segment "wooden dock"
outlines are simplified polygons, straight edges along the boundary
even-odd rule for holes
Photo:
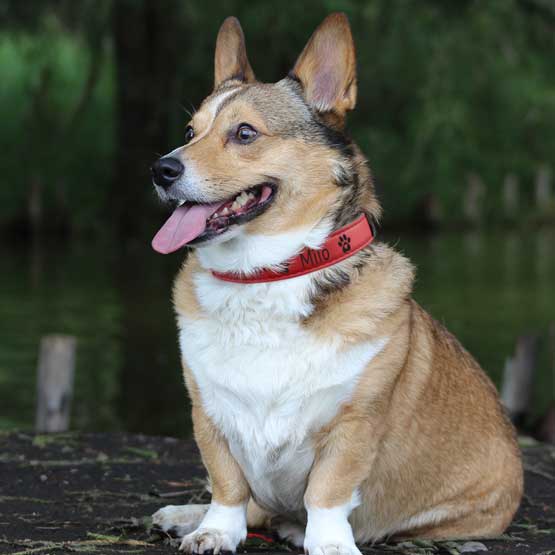
[[[39,435],[27,433],[13,432],[0,434],[0,554],[107,553],[177,553],[177,541],[151,529],[149,516],[163,505],[208,501],[204,480],[205,473],[193,442],[174,439],[125,434],[91,434],[69,433]],[[392,553],[427,555],[446,553],[454,555],[486,548],[489,554],[555,555],[555,447],[530,442],[524,446],[526,466],[526,494],[517,519],[506,535],[498,539],[473,542],[416,542],[400,544],[382,544],[361,549],[365,554]],[[260,536],[251,535],[239,552],[258,553],[298,553],[296,549],[265,539],[269,533],[262,531]]]

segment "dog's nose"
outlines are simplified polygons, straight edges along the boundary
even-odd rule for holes
[[[170,157],[162,157],[155,162],[151,167],[151,173],[155,184],[165,189],[169,188],[172,184],[174,182],[183,174],[184,168],[183,164],[176,158]]]

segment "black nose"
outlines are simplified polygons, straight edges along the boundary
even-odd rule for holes
[[[183,164],[178,159],[171,157],[162,157],[155,162],[151,167],[151,173],[155,184],[165,189],[169,188],[173,182],[177,180],[183,174],[184,168]]]

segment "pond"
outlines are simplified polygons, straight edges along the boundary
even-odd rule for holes
[[[164,257],[153,253],[146,242],[132,245],[125,254],[118,254],[105,245],[84,243],[1,246],[2,271],[0,275],[0,428],[32,429],[34,417],[37,354],[41,336],[50,333],[68,333],[79,337],[72,428],[86,430],[120,430],[187,437],[191,432],[189,409],[180,371],[176,330],[170,299],[171,283],[180,263],[179,254]],[[547,344],[547,328],[555,319],[555,229],[542,229],[535,231],[513,231],[450,233],[423,236],[407,232],[388,235],[385,239],[411,258],[418,268],[415,298],[456,335],[499,385],[505,360],[513,352],[516,336],[530,331],[540,333],[543,339],[534,392],[534,412],[539,415],[555,397],[553,357]]]

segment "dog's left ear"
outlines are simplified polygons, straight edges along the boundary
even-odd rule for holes
[[[328,16],[315,31],[299,57],[291,73],[292,77],[297,79],[301,82],[307,102],[316,110],[320,112],[333,112],[342,119],[347,111],[354,109],[356,102],[357,91],[356,76],[356,59],[354,43],[349,23],[345,13],[333,13]]]
[[[215,78],[214,89],[218,88],[222,82],[231,79],[235,79],[246,82],[255,82],[255,76],[247,57],[245,39],[241,26],[237,18],[231,16],[226,18],[221,26],[217,37],[215,55]]]

